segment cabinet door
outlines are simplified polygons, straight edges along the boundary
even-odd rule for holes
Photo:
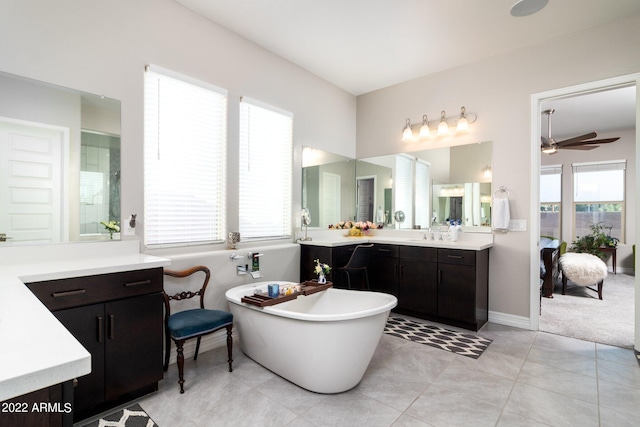
[[[398,297],[398,279],[399,275],[398,256],[398,246],[382,244],[375,244],[372,250],[369,264],[367,268],[368,272],[371,290],[388,293]]]
[[[315,264],[315,260],[318,259],[324,263],[331,263],[331,248],[308,245],[301,245],[300,272],[300,282],[311,280],[317,278],[314,272]],[[332,280],[334,275],[332,271],[327,279]],[[330,266],[334,268],[338,266],[332,265]]]
[[[127,393],[141,389],[162,379],[163,331],[163,303],[161,292],[141,296],[105,303],[106,344],[105,349],[105,397],[106,401],[115,399]]]
[[[81,417],[83,413],[95,407],[104,401],[104,383],[105,379],[104,364],[104,323],[105,319],[104,312],[104,304],[101,303],[74,308],[56,311],[52,313],[85,348],[91,355],[91,373],[77,379],[77,385],[74,390],[74,416]]]
[[[475,266],[455,264],[438,263],[438,316],[449,319],[475,324],[476,322],[476,312],[475,299],[476,291]]]
[[[438,303],[437,266],[436,262],[410,259],[400,259],[400,279],[398,285],[398,308],[402,310],[407,310],[421,314],[434,315],[438,315]]]

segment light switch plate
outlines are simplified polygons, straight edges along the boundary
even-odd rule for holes
[[[526,231],[527,227],[525,219],[513,219],[509,221],[509,226],[508,230],[511,231]]]
[[[124,233],[125,236],[135,236],[135,228],[132,228],[129,224],[131,217],[129,217],[123,225]]]

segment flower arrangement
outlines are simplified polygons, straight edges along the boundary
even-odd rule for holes
[[[99,223],[102,224],[109,233],[110,237],[110,239],[113,239],[113,233],[115,232],[119,232],[120,230],[119,223],[116,221],[112,220],[108,222],[102,221]]]
[[[315,260],[316,266],[314,267],[314,271],[318,276],[318,282],[321,283],[326,283],[326,275],[330,274],[331,268],[328,264],[319,262],[319,258]]]
[[[382,229],[384,224],[378,224],[368,221],[360,221],[356,222],[348,220],[349,221],[341,221],[335,224],[330,224],[328,229],[354,229],[354,228],[359,230],[366,231],[370,229]]]

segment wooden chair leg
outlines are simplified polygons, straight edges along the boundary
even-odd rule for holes
[[[232,349],[233,345],[232,336],[232,325],[227,325],[226,330],[227,328],[227,346],[228,354],[229,372],[233,372],[232,363],[233,362],[232,355]]]
[[[183,388],[184,382],[184,358],[183,347],[185,340],[176,340],[177,354],[177,362],[179,374],[180,394],[184,394],[184,386]]]
[[[170,355],[171,341],[172,341],[168,329],[164,329],[166,330],[165,335],[165,351],[164,364],[163,368],[164,372],[167,372],[168,368]]]
[[[563,273],[562,282],[562,295],[565,295],[566,291],[567,282],[567,278]]]
[[[200,335],[198,338],[197,336],[197,341],[195,351],[194,360],[197,360],[198,355],[200,346],[201,339]]]

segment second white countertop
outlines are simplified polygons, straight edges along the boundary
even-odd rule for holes
[[[169,265],[169,260],[139,253],[139,241],[119,242],[89,243],[45,246],[37,249],[26,247],[1,247],[0,253],[0,340],[4,343],[0,352],[0,401],[8,399],[91,373],[91,358],[88,352],[35,296],[24,284],[31,282],[161,267]]]
[[[371,230],[369,236],[355,237],[346,236],[347,230],[320,230],[307,232],[312,241],[298,241],[299,244],[305,245],[329,247],[334,247],[358,244],[372,243],[414,246],[470,250],[477,251],[487,249],[493,246],[493,235],[489,233],[460,233],[458,240],[455,243],[447,240],[431,240],[423,238],[424,230],[383,230]]]

